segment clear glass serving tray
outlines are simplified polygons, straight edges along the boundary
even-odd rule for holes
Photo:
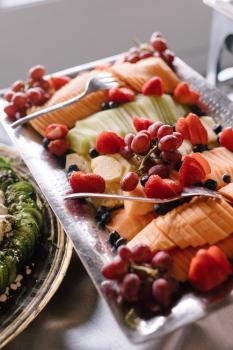
[[[112,255],[110,247],[106,244],[107,232],[98,229],[95,222],[92,207],[86,204],[81,204],[76,201],[64,201],[63,197],[69,190],[66,175],[61,165],[53,156],[43,149],[41,137],[28,125],[13,131],[5,117],[3,110],[5,101],[0,97],[0,109],[1,121],[6,131],[21,154],[24,160],[63,227],[73,243],[75,249],[87,270],[100,294],[100,285],[102,281],[101,267]],[[165,316],[157,316],[149,320],[137,319],[133,326],[128,326],[124,321],[122,310],[113,303],[106,300],[120,326],[129,339],[135,343],[141,343],[169,333],[180,327],[184,326],[201,318],[216,310],[232,303],[233,299],[232,282],[230,281],[213,294],[204,297],[193,293],[186,293],[173,307],[169,315]],[[209,86],[202,76],[197,73],[179,59],[175,58],[175,68],[180,78],[189,82],[191,86],[201,93],[202,99],[209,107],[208,114],[213,116],[216,120],[224,125],[233,126],[233,103],[218,90]],[[60,75],[66,74],[73,76],[78,72],[92,68],[96,65],[116,60],[116,56],[59,72]]]

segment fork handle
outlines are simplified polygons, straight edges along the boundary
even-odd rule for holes
[[[53,112],[57,110],[62,109],[73,104],[77,102],[87,95],[89,92],[85,90],[82,93],[67,100],[59,103],[40,110],[36,112],[30,114],[22,118],[11,124],[11,127],[14,129],[32,120],[51,112]]]

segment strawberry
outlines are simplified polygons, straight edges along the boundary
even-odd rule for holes
[[[200,164],[204,171],[206,176],[210,174],[211,172],[211,168],[208,161],[203,157],[201,153],[196,152],[196,153],[191,154],[190,156],[194,159]]]
[[[156,175],[151,175],[145,185],[145,193],[148,198],[158,198],[163,199],[178,195],[182,192],[182,188],[180,185],[169,179],[162,179],[160,176]]]
[[[51,153],[57,156],[61,156],[67,153],[67,150],[68,152],[70,146],[69,142],[65,139],[56,139],[58,140],[53,140],[49,143],[48,148]]]
[[[54,123],[55,124],[52,124],[48,125],[45,131],[45,137],[49,139],[49,140],[53,140],[65,138],[68,132],[68,129],[66,125]]]
[[[221,146],[225,147],[229,150],[233,152],[233,129],[229,127],[227,127],[221,132],[219,137],[219,141],[221,145]]]
[[[148,129],[150,125],[154,124],[154,121],[151,120],[146,118],[140,118],[136,116],[133,116],[133,123],[135,128],[138,132],[142,130],[146,130]]]
[[[163,82],[161,79],[161,78],[155,76],[150,79],[143,85],[142,89],[142,93],[147,96],[152,95],[157,96],[161,96],[164,94],[164,90],[165,90]]]
[[[69,182],[73,192],[79,193],[84,192],[103,193],[105,190],[105,180],[99,175],[92,173],[88,173],[86,174],[82,172],[78,171],[74,171],[69,178]]]
[[[49,78],[49,81],[52,87],[56,90],[58,90],[69,82],[70,82],[71,78],[70,78],[67,76],[57,77],[59,76],[53,76]]]
[[[119,103],[123,103],[132,101],[135,99],[135,95],[134,91],[129,88],[123,87],[117,87],[119,86],[111,88],[108,92],[108,97],[110,101],[113,101]]]
[[[206,145],[208,141],[208,134],[206,129],[201,122],[199,117],[193,113],[189,113],[187,117],[186,116],[186,121],[188,125],[189,130],[190,140],[193,145],[201,144]]]
[[[186,82],[180,82],[176,87],[173,94],[174,94],[174,97],[177,102],[183,104],[191,104],[189,105],[196,104],[199,100],[199,94],[195,91],[191,90],[189,86]]]
[[[188,125],[186,119],[182,117],[183,118],[179,118],[176,123],[176,131],[181,133],[184,139],[190,140],[190,137]]]
[[[205,292],[210,290],[216,287],[225,281],[232,272],[232,269],[224,253],[216,246],[211,246],[208,250],[202,249],[198,250],[195,256],[191,261],[190,267],[189,269],[188,278],[193,287],[201,291]]]
[[[181,167],[179,171],[179,180],[181,185],[184,186],[191,186],[204,180],[206,176],[205,172],[203,168],[198,161],[191,156],[187,155],[186,155],[184,159]]]
[[[100,133],[96,140],[96,149],[99,153],[104,154],[112,154],[120,152],[124,147],[125,145],[124,139],[118,135],[114,132],[110,131],[104,131]]]

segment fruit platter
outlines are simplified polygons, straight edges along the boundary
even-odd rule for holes
[[[46,76],[44,67],[40,65],[31,68],[26,79],[15,82],[2,96],[2,123],[12,140],[17,146],[24,160],[69,237],[98,290],[108,303],[124,332],[134,342],[141,342],[166,334],[232,302],[233,214],[233,132],[232,125],[233,105],[221,92],[209,86],[203,78],[184,63],[168,48],[167,41],[160,32],[154,32],[148,43],[141,44],[122,54]],[[82,99],[63,108],[57,108],[16,128],[15,124],[44,109],[61,104],[82,93],[93,78],[100,74],[116,84],[109,88],[103,88],[85,95]],[[184,192],[196,189],[209,194],[185,197]]]
[[[11,148],[0,144],[0,162],[1,214],[0,218],[1,226],[0,279],[0,316],[1,324],[0,349],[4,346],[24,329],[38,314],[48,302],[57,289],[68,266],[71,257],[72,249],[70,242],[66,237],[60,225],[48,206],[37,186],[29,175],[28,170],[18,154]]]

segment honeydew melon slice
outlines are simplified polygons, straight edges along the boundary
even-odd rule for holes
[[[200,120],[205,128],[206,128],[208,135],[208,144],[209,148],[213,148],[217,146],[217,136],[213,129],[216,123],[215,122],[213,118],[208,116],[204,116],[200,118]]]

